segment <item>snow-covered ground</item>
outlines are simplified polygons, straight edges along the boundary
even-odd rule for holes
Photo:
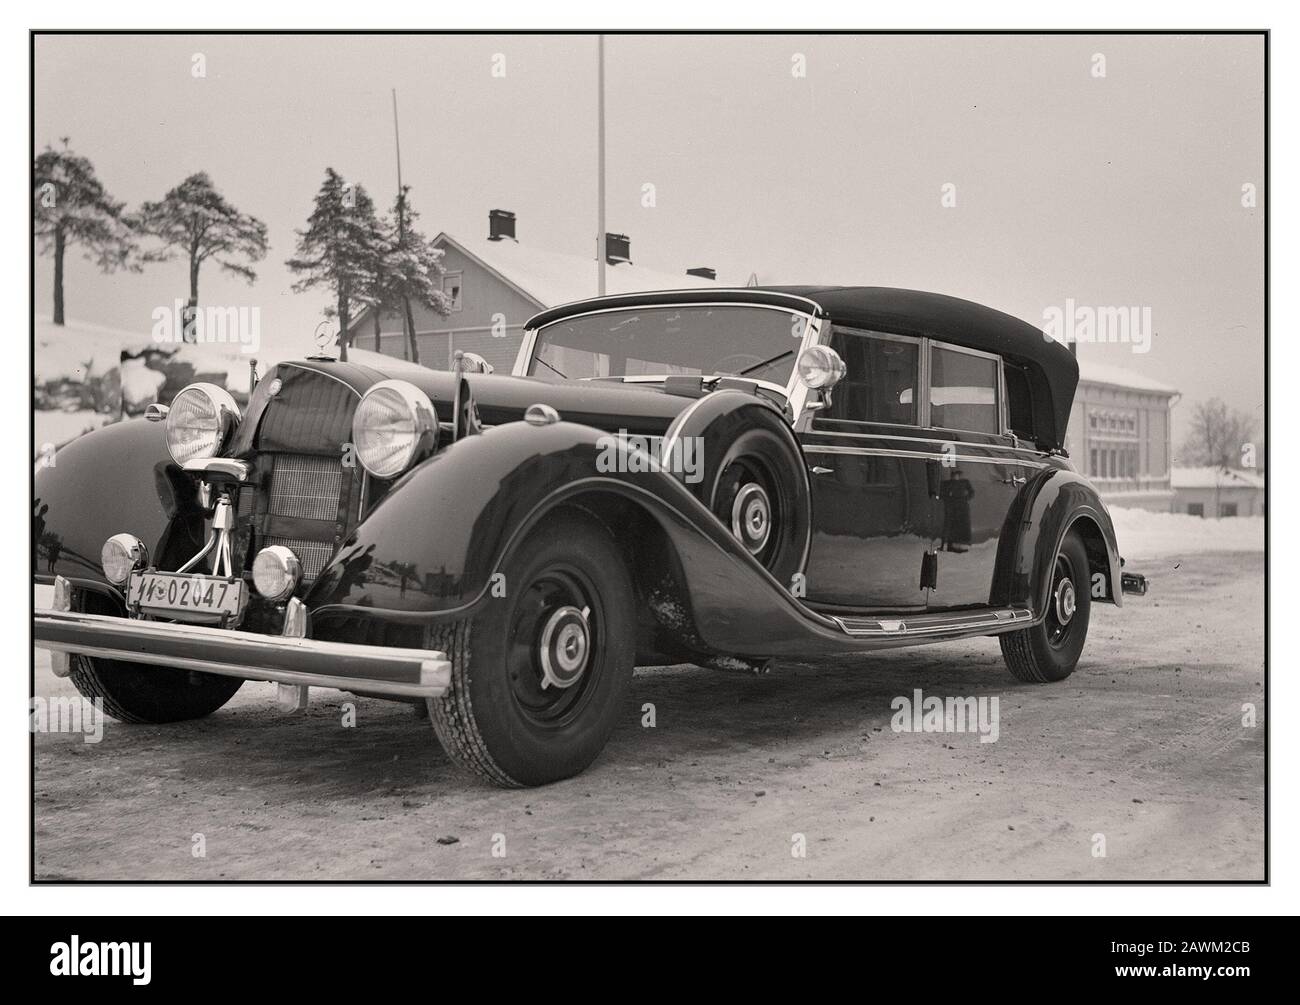
[[[1115,525],[1120,554],[1127,559],[1209,552],[1262,552],[1264,548],[1264,532],[1265,518],[1260,516],[1217,519],[1206,519],[1179,513],[1152,512],[1134,509],[1112,508],[1110,512]]]

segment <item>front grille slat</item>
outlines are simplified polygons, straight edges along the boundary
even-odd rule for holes
[[[265,546],[280,545],[290,548],[297,555],[302,567],[303,581],[310,584],[317,578],[333,554],[332,544],[299,539],[269,536],[264,538]]]

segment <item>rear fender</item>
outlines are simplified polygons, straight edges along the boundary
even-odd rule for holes
[[[1074,529],[1082,536],[1089,560],[1089,593],[1094,602],[1122,604],[1121,567],[1113,523],[1094,487],[1083,477],[1069,470],[1051,469],[1038,476],[1027,488],[1021,505],[1011,518],[1015,525],[1006,529],[1016,543],[1014,554],[999,573],[999,581],[1008,590],[1007,605],[1031,608],[1037,621],[1046,616],[1050,600],[1051,578],[1056,556],[1067,533]]]

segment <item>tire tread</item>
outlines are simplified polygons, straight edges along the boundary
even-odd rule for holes
[[[452,666],[452,684],[447,695],[427,700],[430,720],[437,737],[447,754],[458,766],[498,786],[513,788],[523,787],[521,783],[511,777],[493,760],[477,728],[470,700],[468,676],[471,666],[471,620],[462,620],[451,624],[434,626],[429,631],[427,647],[445,653]]]

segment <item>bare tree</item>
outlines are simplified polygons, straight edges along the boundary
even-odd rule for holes
[[[140,272],[133,232],[124,213],[125,204],[112,198],[97,177],[92,162],[70,150],[66,136],[57,150],[49,146],[35,159],[33,171],[34,231],[41,254],[51,254],[54,262],[53,319],[56,325],[65,324],[64,295],[64,261],[66,249],[73,244],[82,245],[87,260],[93,261],[102,271],[111,272],[121,268]]]
[[[1251,442],[1254,431],[1254,421],[1248,412],[1231,409],[1217,397],[1204,402],[1198,402],[1193,409],[1190,428],[1183,444],[1182,457],[1185,463],[1200,466],[1211,466],[1216,468],[1214,510],[1216,516],[1221,515],[1220,494],[1225,469],[1240,468],[1244,447]]]
[[[178,251],[189,259],[190,306],[197,306],[200,268],[210,257],[223,269],[252,283],[257,277],[250,264],[261,260],[268,250],[267,227],[261,220],[239,211],[225,200],[206,173],[200,172],[190,176],[166,193],[161,201],[144,203],[132,218],[139,231],[157,238],[162,247],[145,253],[144,260],[150,262],[170,260]]]
[[[1189,430],[1182,446],[1182,458],[1185,463],[1198,466],[1213,466],[1227,468],[1240,468],[1244,445],[1251,442],[1254,432],[1254,420],[1248,412],[1232,410],[1220,399],[1212,398],[1194,405]]]

